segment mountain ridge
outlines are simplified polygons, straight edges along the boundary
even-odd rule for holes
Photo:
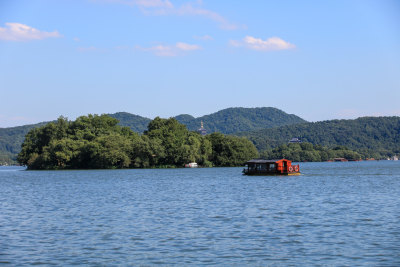
[[[208,133],[215,132],[220,132],[226,134],[230,134],[252,130],[262,129],[305,122],[305,120],[293,114],[289,114],[276,108],[270,107],[242,108],[244,107],[231,107],[209,114],[197,117],[187,114],[181,114],[173,117],[186,126],[189,130],[194,131],[200,128],[202,121]],[[106,114],[120,121],[119,125],[129,127],[133,130],[140,133],[145,131],[151,119],[132,114],[125,112],[118,112],[113,114]]]
[[[208,133],[217,132],[228,134],[277,126],[302,122],[306,121],[293,114],[288,114],[283,111],[276,108],[266,107],[252,108],[234,107],[225,109],[206,115],[196,118],[188,114],[181,114],[173,117],[181,123],[186,125],[189,130],[194,131],[200,128],[201,121],[204,121],[204,126]],[[0,163],[5,160],[1,158],[10,158],[10,154],[15,155],[20,151],[21,145],[27,132],[32,128],[44,125],[50,122],[40,122],[42,123],[18,126],[6,128],[0,128]],[[118,112],[108,115],[119,120],[119,125],[128,127],[136,132],[141,133],[147,130],[147,126],[151,119],[126,112]]]

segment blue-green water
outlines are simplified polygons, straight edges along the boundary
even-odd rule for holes
[[[16,266],[32,264],[55,265],[87,265],[98,266],[129,265],[138,266],[169,265],[278,266],[327,266],[400,266],[400,162],[312,163],[300,164],[303,175],[288,177],[247,177],[241,175],[241,168],[171,169],[151,170],[30,171],[14,167],[0,167],[0,263]]]

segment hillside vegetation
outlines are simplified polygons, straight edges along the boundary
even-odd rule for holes
[[[106,114],[118,120],[119,121],[118,125],[128,127],[135,132],[139,133],[143,133],[147,128],[148,124],[150,123],[151,119],[132,114],[125,112],[116,112],[118,113],[110,114]]]
[[[186,126],[189,130],[194,131],[200,128],[201,122],[203,122],[204,126],[208,133],[217,132],[225,134],[230,134],[247,131],[252,131],[256,130],[306,122],[306,121],[295,115],[286,113],[278,109],[270,107],[256,108],[236,108],[228,108],[211,114],[196,118],[187,114],[183,114],[173,117]],[[129,127],[134,131],[140,133],[145,131],[149,122],[152,121],[150,119],[124,112],[114,113],[108,115],[119,120],[119,125]]]
[[[46,122],[42,123],[35,124],[22,126],[6,128],[0,128],[0,164],[10,164],[14,163],[16,159],[16,155],[18,154],[21,149],[21,144],[23,143],[25,136],[32,128],[37,128],[48,123]]]
[[[286,125],[289,125],[306,122],[306,121],[295,115],[286,113],[278,109],[270,107],[264,107],[262,108],[230,108],[222,110],[212,114],[196,118],[189,115],[180,115],[175,117],[179,122],[185,124],[189,130],[197,130],[200,126],[202,120],[204,124],[204,127],[209,133],[214,132],[220,132],[226,134],[232,134],[240,132],[257,130]]]
[[[310,123],[303,123],[299,124],[237,134],[240,136],[246,136],[254,143],[259,151],[269,150],[283,144],[287,144],[290,139],[294,137],[300,138],[304,142],[308,142],[315,145],[320,145],[332,148],[338,146],[343,146],[356,151],[365,157],[383,158],[389,156],[400,153],[400,117],[364,117],[353,120],[334,120]]]
[[[319,145],[313,145],[309,143],[291,143],[289,144],[284,144],[280,146],[270,150],[264,150],[261,154],[262,157],[270,159],[276,159],[285,158],[293,161],[300,162],[318,162],[332,160],[336,158],[344,158],[348,160],[359,160],[363,157],[361,154],[342,146],[337,146],[333,148],[329,148]]]
[[[202,120],[208,133],[216,132],[220,132],[224,134],[230,134],[238,132],[255,130],[301,122],[306,122],[297,116],[288,114],[276,108],[228,108],[209,115],[197,118],[189,115],[179,115],[175,117],[179,122],[187,126],[188,129],[192,131],[197,130],[200,126]],[[15,161],[17,153],[21,150],[21,146],[26,134],[30,129],[47,124],[47,121],[42,123],[9,128],[0,128],[0,164],[9,163]],[[125,126],[138,133],[143,133],[146,129],[151,119],[124,112],[108,114],[119,121],[118,125]]]

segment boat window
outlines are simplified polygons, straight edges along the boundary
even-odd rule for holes
[[[276,169],[276,165],[274,164],[270,164],[269,167],[270,172],[271,171],[275,171]]]

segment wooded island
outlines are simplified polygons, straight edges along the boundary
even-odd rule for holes
[[[190,162],[196,162],[201,166],[209,167],[214,166],[241,166],[245,161],[258,156],[257,148],[247,139],[243,137],[228,136],[220,133],[214,133],[204,136],[187,129],[185,125],[181,124],[174,118],[166,119],[156,118],[150,122],[146,131],[141,135],[126,127],[117,126],[118,120],[106,115],[89,115],[80,117],[72,122],[61,116],[56,122],[49,123],[39,128],[34,128],[29,131],[24,140],[21,151],[18,155],[18,162],[32,170],[61,169],[98,169],[121,168],[148,168],[181,167]]]

